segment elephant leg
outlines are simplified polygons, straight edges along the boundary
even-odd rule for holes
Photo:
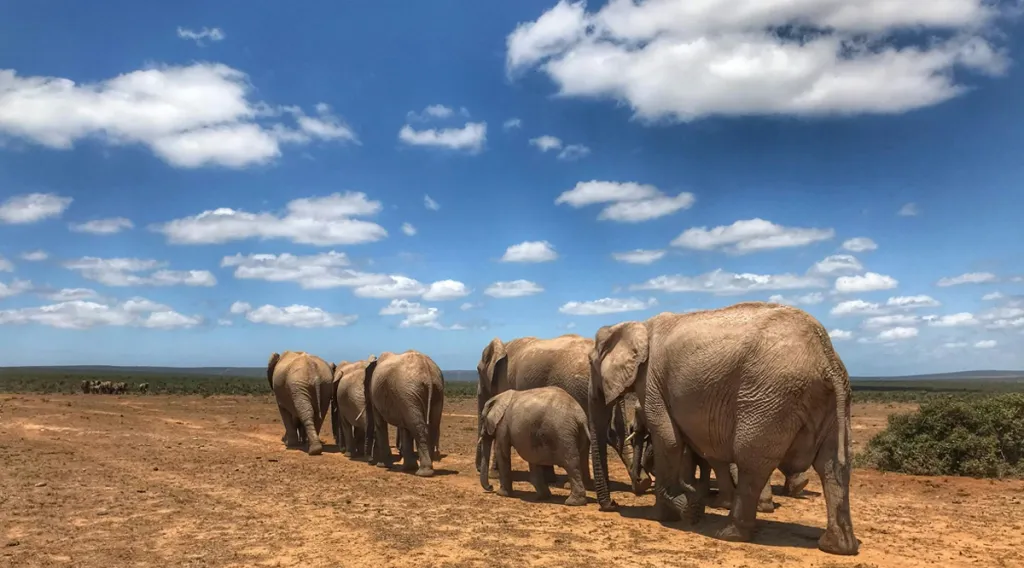
[[[702,516],[704,506],[693,487],[685,487],[681,478],[681,463],[686,443],[666,412],[662,409],[649,413],[648,425],[655,456],[655,481],[654,485],[655,501],[655,518],[661,521],[677,521],[685,515],[689,518],[697,517],[697,511]],[[655,398],[648,394],[648,400]]]
[[[292,416],[282,405],[278,406],[285,432],[282,440],[286,445],[287,448],[294,448],[299,446],[300,444],[298,433],[295,427],[295,421]]]
[[[559,487],[563,487],[558,484],[558,480],[553,466],[539,466],[541,469],[545,480],[548,485],[554,485]]]
[[[710,506],[714,508],[730,510],[732,508],[737,477],[737,472],[735,464],[718,461],[709,461],[710,467],[714,472],[717,483],[718,491],[716,498],[713,500]]]
[[[489,478],[493,479],[497,479],[499,476],[499,470],[498,457],[496,453],[490,466],[489,474]]]
[[[339,419],[339,429],[343,438],[344,448],[341,449],[346,457],[352,457],[357,453],[358,446],[355,429],[353,427],[344,417]]]
[[[536,497],[538,501],[544,501],[549,500],[552,496],[548,487],[548,483],[546,477],[547,466],[536,465],[531,463],[529,465],[530,480],[536,490]]]
[[[775,468],[776,464],[765,461],[758,461],[745,464],[743,469],[739,469],[734,498],[727,525],[720,530],[716,536],[723,540],[741,542],[749,542],[752,538],[756,519],[757,505],[761,492],[768,481],[772,472]]]
[[[408,432],[406,437],[411,448],[413,436],[415,436],[419,460],[419,467],[416,472],[416,475],[422,477],[430,477],[434,475],[432,453],[432,442],[427,421],[423,421],[416,425],[414,432]]]
[[[499,487],[496,494],[505,497],[509,497],[513,495],[511,465],[511,443],[507,434],[499,433],[494,444],[496,446],[495,457],[498,464],[498,471]]]
[[[393,458],[391,452],[391,447],[389,441],[389,434],[388,425],[378,413],[374,413],[374,444],[373,448],[374,460],[378,467],[387,469],[391,467],[393,463]]]
[[[364,455],[363,446],[364,445],[359,442],[365,439],[366,434],[365,429],[355,426],[351,426],[352,437],[354,446],[351,451],[351,456],[355,457]]]
[[[413,438],[409,429],[399,428],[400,438],[400,453],[402,457],[402,471],[414,471],[417,467],[417,459],[414,447]]]
[[[587,504],[584,474],[586,467],[587,461],[586,457],[589,456],[589,447],[570,457],[565,466],[568,476],[570,487],[570,496],[565,500],[565,505],[570,506],[581,506]]]
[[[308,447],[307,453],[310,455],[320,455],[322,452],[322,445],[315,422],[315,418],[317,411],[314,407],[312,402],[307,394],[300,391],[293,391],[293,401],[302,429],[304,429]]]
[[[762,489],[758,499],[757,512],[766,513],[773,513],[775,509],[771,484],[770,475],[769,473],[769,478]]]
[[[785,483],[786,494],[791,497],[799,497],[802,493],[809,481],[809,478],[806,471],[802,471],[791,475],[787,473]]]
[[[854,555],[858,553],[859,544],[854,534],[850,510],[849,492],[850,480],[850,464],[848,458],[845,464],[839,464],[838,453],[846,448],[838,448],[833,434],[831,440],[827,439],[817,453],[813,465],[821,480],[826,503],[827,515],[827,526],[823,535],[819,538],[818,545],[821,550],[828,553],[842,555]]]

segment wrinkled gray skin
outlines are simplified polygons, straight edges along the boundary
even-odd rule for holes
[[[753,536],[758,498],[775,468],[791,475],[814,467],[822,481],[828,518],[827,527],[817,544],[821,550],[835,554],[857,554],[859,546],[853,532],[849,500],[850,385],[846,368],[835,352],[826,330],[817,320],[799,308],[761,302],[746,302],[723,308],[679,314],[665,312],[642,322],[631,321],[603,327],[596,333],[591,386],[592,453],[596,491],[602,511],[616,508],[607,488],[605,434],[611,406],[628,390],[636,391],[654,451],[656,515],[664,520],[703,514],[706,489],[686,483],[682,472],[687,444],[720,471],[728,471],[728,463],[736,463],[738,476],[728,524],[717,535],[722,539],[748,542]]]
[[[415,469],[418,476],[427,477],[434,475],[433,462],[440,459],[439,442],[441,419],[444,400],[444,379],[440,369],[429,356],[414,350],[398,354],[386,352],[368,362],[365,372],[364,393],[366,416],[365,450],[370,457],[369,462],[385,468],[391,467],[393,459],[390,450],[387,425],[391,424],[400,429],[400,448],[404,470],[410,471]]]
[[[338,363],[335,368],[333,381],[335,386],[331,407],[332,424],[334,429],[334,435],[339,451],[348,457],[357,457],[363,454],[365,439],[366,422],[364,390],[365,371],[370,359],[359,361]]]
[[[554,386],[565,390],[587,413],[590,376],[589,356],[593,348],[593,340],[576,334],[565,334],[558,337],[546,339],[523,337],[504,343],[496,337],[483,349],[478,366],[478,429],[483,406],[492,397],[508,390],[522,391],[545,386]],[[607,438],[622,460],[627,470],[632,473],[632,448],[624,442],[627,428],[623,404],[620,400],[613,410],[613,420],[605,426],[609,429]],[[652,484],[647,471],[642,470],[631,481],[635,493],[640,494]],[[481,458],[482,446],[478,442],[476,458],[477,472],[484,466]],[[555,481],[553,467],[544,467],[545,478],[551,483]],[[490,467],[490,478],[498,477],[497,455]],[[584,478],[589,478],[589,464],[585,464]]]
[[[521,458],[528,462],[531,479],[537,493],[538,500],[548,500],[551,496],[542,467],[558,465],[567,471],[571,493],[564,503],[572,507],[586,504],[584,479],[587,474],[587,464],[590,442],[586,414],[572,396],[559,387],[549,386],[520,391],[508,390],[493,397],[485,403],[481,416],[480,435],[483,463],[490,461],[492,444],[498,445],[495,452],[499,468],[499,496],[512,496],[511,451],[513,446]],[[480,468],[480,484],[487,492],[492,490],[486,468]]]
[[[334,365],[328,363],[319,357],[300,351],[286,351],[281,354],[273,353],[268,361],[267,374],[268,382],[275,396],[285,430],[282,440],[289,449],[308,442],[308,455],[320,455],[322,451],[322,442],[319,437],[319,432],[330,405],[334,390],[333,377]]]

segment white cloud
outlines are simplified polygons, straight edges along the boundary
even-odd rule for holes
[[[912,296],[905,296],[891,297],[886,301],[886,306],[894,308],[909,309],[937,307],[941,305],[938,301],[931,297],[926,295],[916,295]]]
[[[154,260],[131,258],[111,258],[83,257],[79,259],[65,262],[64,267],[80,273],[82,277],[110,286],[171,286],[175,285],[198,286],[213,286],[218,282],[211,272],[204,270],[155,270],[167,264]],[[147,276],[141,276],[136,273],[154,271]]]
[[[431,210],[436,211],[440,209],[440,205],[433,199],[428,195],[424,195],[424,205],[427,209]]]
[[[468,311],[482,306],[482,304],[476,303],[466,302],[460,305],[460,310],[464,311]]]
[[[980,340],[975,343],[973,347],[980,349],[991,349],[997,346],[997,340]]]
[[[354,293],[357,297],[386,299],[393,298],[413,297],[420,296],[426,292],[428,288],[417,280],[409,277],[398,275],[387,276],[387,280],[381,283],[363,285],[355,288]]]
[[[535,21],[521,23],[506,37],[506,71],[511,77],[534,67],[552,79],[561,97],[608,98],[629,105],[637,118],[645,122],[693,120],[707,116],[786,115],[808,116],[900,113],[937,104],[963,94],[970,88],[956,82],[955,68],[990,75],[1002,75],[1010,63],[1005,51],[992,43],[990,38],[1003,39],[991,25],[1001,12],[987,0],[949,0],[938,3],[923,3],[918,0],[866,0],[853,4],[836,0],[775,0],[737,4],[729,0],[692,2],[615,0],[588,14],[585,3],[562,0]],[[898,33],[908,29],[921,32],[909,39]]]
[[[957,349],[969,346],[968,342],[948,342],[943,344],[943,347],[947,349]]]
[[[962,312],[954,314],[941,316],[930,315],[921,318],[931,326],[938,327],[950,327],[971,326],[978,325],[980,322],[970,312]]]
[[[830,338],[834,341],[841,341],[848,340],[853,338],[853,333],[850,331],[839,329],[834,329],[829,332]]]
[[[510,118],[503,123],[503,129],[508,130],[521,127],[522,123],[521,119],[517,118]]]
[[[895,327],[878,333],[877,339],[882,341],[911,339],[918,336],[919,330],[914,327]]]
[[[605,297],[594,301],[584,302],[570,301],[560,307],[558,311],[563,314],[583,316],[588,315],[602,315],[645,310],[657,305],[657,300],[651,297],[647,301],[636,298],[630,298],[622,299]]]
[[[591,149],[589,147],[582,144],[569,144],[562,149],[557,158],[561,160],[570,161],[576,160],[587,156],[591,153]]]
[[[830,310],[830,314],[834,316],[857,315],[866,315],[885,314],[885,309],[879,304],[858,299],[841,302],[837,304]]]
[[[0,254],[0,272],[14,272],[14,265]]]
[[[407,124],[400,129],[398,137],[400,141],[408,145],[440,147],[456,150],[466,150],[473,154],[482,150],[486,139],[486,133],[487,127],[485,122],[468,122],[461,128],[453,128],[416,130]]]
[[[910,202],[905,204],[901,207],[897,213],[900,216],[915,216],[919,215],[919,210],[917,204]]]
[[[987,321],[1003,319],[1010,319],[1024,316],[1024,309],[1018,305],[1010,304],[988,310],[980,316],[982,319]]]
[[[79,300],[89,300],[98,298],[99,294],[94,290],[87,288],[64,288],[57,291],[45,295],[46,299],[56,302],[65,302]]]
[[[296,304],[280,307],[267,304],[254,309],[246,302],[235,302],[231,308],[231,313],[240,314],[244,313],[247,320],[254,323],[289,327],[306,328],[322,328],[346,326],[356,321],[358,316],[327,312],[319,308]]]
[[[295,106],[275,106],[248,98],[254,90],[246,73],[222,64],[204,62],[183,66],[152,66],[98,82],[77,84],[69,79],[54,77],[19,77],[12,69],[0,71],[0,132],[53,149],[71,149],[77,141],[95,139],[114,147],[138,143],[149,148],[156,156],[175,167],[194,168],[210,165],[238,168],[268,163],[280,156],[282,144],[307,144],[315,140],[342,140],[358,143],[356,136],[345,124],[331,114],[327,105],[317,104],[317,117],[311,117]],[[295,120],[296,128],[286,126],[276,119],[286,114]]]
[[[202,46],[203,40],[207,40],[215,42],[222,41],[227,36],[219,27],[210,28],[204,27],[198,31],[178,26],[177,31],[178,38],[195,41],[196,44]]]
[[[441,311],[434,307],[429,307],[402,299],[394,299],[385,307],[380,310],[380,315],[404,315],[405,317],[399,324],[400,328],[422,327],[440,330],[464,330],[464,326],[457,324],[446,326],[440,323]]]
[[[823,293],[818,292],[814,292],[809,294],[793,297],[788,297],[781,295],[773,295],[769,297],[769,302],[791,305],[795,306],[802,305],[815,305],[823,302],[825,298]]]
[[[865,237],[857,237],[855,238],[849,239],[843,242],[842,247],[845,250],[856,253],[872,251],[877,250],[878,246],[872,239]]]
[[[431,283],[427,291],[422,294],[422,298],[427,301],[444,301],[456,299],[464,297],[470,294],[470,291],[463,282],[448,279]]]
[[[662,250],[655,250],[635,249],[631,251],[621,252],[613,252],[612,256],[616,261],[634,264],[651,264],[659,260],[665,256],[666,251]]]
[[[863,321],[861,325],[865,328],[877,328],[901,326],[912,326],[920,322],[917,316],[908,314],[894,314],[892,315],[885,315],[870,317]]]
[[[407,222],[402,224],[401,228],[402,232],[408,236],[413,236],[417,234],[416,228],[410,223]]]
[[[988,272],[975,272],[962,274],[958,276],[941,278],[935,285],[943,287],[966,284],[970,284],[991,283],[997,281],[996,275]]]
[[[587,182],[578,182],[573,189],[562,192],[555,200],[556,205],[565,203],[574,208],[600,203],[610,203],[598,215],[598,220],[607,220],[632,223],[663,217],[692,206],[695,201],[693,193],[682,192],[674,197],[667,196],[653,185],[630,182],[616,182],[592,180]]]
[[[535,146],[543,152],[547,152],[549,150],[556,150],[561,148],[563,144],[559,138],[549,135],[544,135],[530,139],[529,143]]]
[[[753,219],[736,221],[732,225],[715,227],[709,230],[706,226],[687,229],[670,243],[674,246],[696,250],[721,250],[738,254],[783,248],[805,246],[833,238],[834,229],[826,229],[791,227],[782,226],[759,218]]]
[[[491,284],[483,293],[487,295],[496,298],[511,298],[522,297],[537,294],[545,291],[542,287],[535,283],[524,279],[519,279],[512,281],[501,281]]]
[[[202,323],[202,318],[198,316],[187,316],[174,311],[167,306],[141,298],[134,298],[122,303],[113,303],[79,300],[71,300],[43,306],[0,311],[0,324],[22,324],[35,323],[57,328],[80,330],[100,326],[126,326],[165,329],[190,328]]]
[[[74,198],[61,196],[51,193],[37,193],[39,192],[12,196],[0,203],[0,223],[13,224],[28,224],[59,216],[69,207]],[[4,131],[3,72],[0,69],[0,132]]]
[[[1005,297],[1001,292],[997,291],[983,295],[982,300],[986,301],[990,301],[1002,299]]]
[[[346,254],[333,251],[306,256],[283,253],[279,255],[265,254],[236,255],[221,258],[221,267],[235,267],[234,276],[240,279],[255,279],[276,282],[295,282],[305,289],[322,289],[338,287],[356,287],[368,285],[389,283],[392,279],[388,275],[363,272],[347,268],[350,263]]]
[[[373,216],[382,209],[380,201],[368,200],[365,193],[348,191],[343,194],[335,193],[327,196],[295,199],[287,203],[285,215],[267,212],[253,213],[225,208],[205,211],[197,215],[173,220],[150,228],[155,231],[164,234],[170,244],[217,244],[246,239],[286,239],[295,243],[322,246],[359,244],[378,241],[387,236],[387,231],[377,223],[351,218],[358,216]]]
[[[132,221],[123,217],[109,218],[92,220],[82,223],[73,223],[69,224],[69,229],[74,232],[79,232],[103,235],[114,234],[126,229],[130,229],[134,227]]]
[[[10,284],[6,284],[0,281],[0,299],[1,299],[17,295],[32,289],[32,282],[25,280],[13,280]]]
[[[221,318],[217,320],[217,325],[220,326],[231,326],[235,323],[231,320],[226,318]]]
[[[423,111],[419,113],[412,111],[407,112],[407,119],[411,121],[426,121],[434,119],[441,119],[453,117],[455,112],[452,108],[441,104],[434,104],[426,106]]]
[[[789,274],[765,275],[746,273],[739,274],[718,269],[698,276],[668,275],[659,276],[643,283],[629,286],[631,290],[658,290],[668,292],[704,292],[719,295],[741,294],[749,292],[803,289],[828,286],[825,282],[819,278],[812,276]]]
[[[839,254],[835,255],[831,255],[816,263],[810,270],[815,274],[830,275],[846,272],[855,273],[863,271],[863,266],[854,256],[846,254]]]
[[[42,250],[35,250],[33,251],[26,251],[20,255],[22,259],[27,261],[34,262],[44,261],[48,259],[49,255],[46,251]],[[4,261],[0,258],[0,266],[2,266]]]
[[[835,291],[841,293],[857,293],[892,289],[898,287],[898,280],[890,276],[872,272],[868,272],[862,275],[852,276],[845,276],[837,278],[835,282]]]
[[[553,245],[547,241],[525,241],[518,244],[509,246],[506,250],[501,259],[502,262],[514,262],[535,263],[552,261],[558,258],[558,254],[554,249]]]

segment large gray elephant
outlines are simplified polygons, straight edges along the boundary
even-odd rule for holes
[[[654,451],[656,514],[661,520],[689,516],[695,507],[703,514],[705,494],[683,480],[680,469],[687,444],[724,473],[732,462],[738,467],[737,485],[727,525],[717,535],[725,540],[748,541],[753,537],[758,497],[775,468],[792,475],[814,467],[823,484],[828,519],[827,527],[817,544],[822,551],[837,554],[856,554],[860,546],[853,533],[849,499],[850,469],[850,389],[848,373],[822,324],[804,311],[790,306],[761,302],[745,302],[726,307],[680,314],[664,312],[643,322],[630,321],[600,328],[596,334],[592,362],[590,409],[595,486],[602,511],[616,508],[608,490],[606,436],[611,406],[630,390],[637,392]]]
[[[348,457],[361,456],[365,442],[366,422],[364,383],[366,368],[372,359],[358,361],[337,363],[334,372],[334,388],[331,403],[331,413],[334,436],[340,451]]]
[[[586,505],[585,479],[590,445],[587,417],[579,403],[560,387],[549,386],[520,391],[508,390],[493,397],[485,403],[482,413],[479,434],[482,446],[482,464],[490,461],[492,444],[496,441],[497,447],[495,454],[499,465],[499,495],[512,496],[511,451],[513,447],[522,458],[529,463],[531,478],[539,500],[549,499],[551,494],[541,466],[557,465],[567,470],[571,492],[564,504],[571,506]],[[480,468],[480,484],[487,491],[492,490],[486,468]]]
[[[400,448],[404,470],[416,470],[416,475],[426,477],[434,475],[433,462],[440,459],[439,443],[441,420],[444,401],[444,379],[441,370],[429,356],[413,349],[399,354],[384,352],[379,357],[369,360],[364,373],[364,395],[366,414],[365,450],[370,457],[370,463],[389,468],[392,464],[387,425],[391,424],[400,429]]]
[[[589,357],[594,345],[593,340],[576,334],[565,334],[554,338],[520,337],[505,343],[496,337],[483,349],[478,366],[478,429],[480,424],[480,415],[486,402],[506,390],[525,390],[547,386],[556,386],[566,391],[587,413],[591,369]],[[607,438],[622,460],[627,470],[633,472],[632,447],[625,442],[628,418],[621,400],[613,409]],[[631,479],[634,492],[640,494],[652,484],[646,471],[640,470],[638,476]],[[478,442],[476,460],[477,471],[486,465],[481,461],[482,447]],[[555,481],[553,467],[544,467],[545,475],[549,482]],[[497,478],[498,467],[495,455],[489,475]],[[584,476],[589,477],[589,470]]]
[[[319,455],[323,452],[319,433],[324,419],[329,409],[334,389],[333,374],[335,366],[314,355],[300,351],[286,351],[281,354],[273,353],[268,361],[267,378],[276,400],[285,430],[283,440],[290,449],[308,441],[308,455]]]

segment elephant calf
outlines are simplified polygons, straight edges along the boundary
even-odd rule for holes
[[[559,466],[565,469],[568,475],[571,493],[564,503],[570,506],[586,505],[584,478],[590,446],[587,416],[577,401],[563,389],[552,385],[520,391],[508,390],[493,397],[482,407],[480,433],[483,464],[489,463],[492,444],[497,441],[496,453],[500,487],[496,493],[503,496],[512,496],[511,448],[515,448],[518,454],[529,463],[530,476],[540,501],[551,497],[544,474],[544,466]],[[487,491],[493,490],[488,480],[488,467],[480,467],[480,484]]]

